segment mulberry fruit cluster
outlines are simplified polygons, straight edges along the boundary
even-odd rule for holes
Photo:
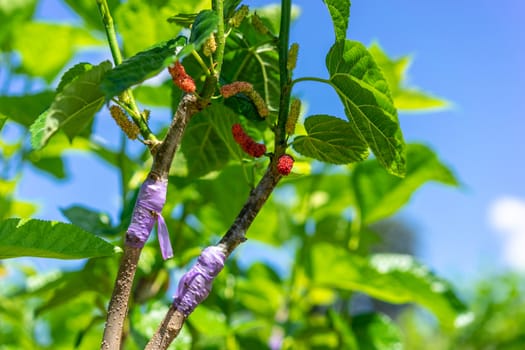
[[[294,159],[289,155],[285,154],[281,156],[280,156],[278,160],[277,167],[278,172],[282,175],[289,175],[293,167]]]
[[[170,74],[175,85],[176,85],[183,91],[187,93],[192,93],[196,91],[196,86],[194,80],[186,72],[183,65],[178,61],[176,61],[168,67],[168,71]]]
[[[245,132],[240,124],[237,123],[232,126],[232,131],[233,137],[237,144],[239,144],[243,150],[243,151],[252,156],[257,158],[263,156],[266,152],[266,147],[264,144],[260,144],[256,142]]]

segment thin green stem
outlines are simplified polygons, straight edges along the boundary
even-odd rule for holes
[[[126,196],[128,188],[127,183],[127,174],[126,157],[126,153],[127,137],[125,133],[121,133],[120,147],[118,157],[119,170],[120,174],[121,196],[121,204],[123,208],[126,201]]]
[[[115,65],[118,65],[122,63],[122,56],[119,47],[116,32],[114,27],[114,23],[106,0],[97,0],[97,4],[104,24],[107,37],[110,48]]]
[[[107,38],[115,66],[121,64],[123,60],[119,46],[114,24],[107,1],[105,0],[96,0],[101,16],[104,25]],[[129,89],[122,93],[120,99],[129,107],[127,109],[133,121],[138,127],[143,138],[153,144],[157,143],[158,141],[154,134],[150,130],[145,119],[139,109],[131,90]]]
[[[216,64],[215,71],[217,78],[219,78],[222,67],[225,45],[225,34],[224,11],[224,0],[213,0],[213,7],[216,12],[218,16],[217,35],[216,41],[217,47],[215,54],[215,60]]]
[[[286,134],[285,130],[286,122],[288,117],[291,89],[290,73],[287,66],[288,65],[289,36],[291,17],[291,0],[282,0],[281,5],[281,16],[279,38],[279,58],[280,80],[280,99],[278,121],[276,130],[275,147],[275,153],[278,156],[284,153],[286,149]]]
[[[307,81],[312,81],[324,83],[332,85],[330,81],[330,80],[325,79],[316,77],[303,77],[295,79],[294,79],[291,83],[292,88],[296,83]]]
[[[199,64],[204,71],[208,73],[206,74],[210,74],[210,70],[199,54],[196,50],[192,50],[191,54]]]

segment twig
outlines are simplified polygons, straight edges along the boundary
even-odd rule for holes
[[[143,138],[148,141],[147,143],[152,149],[158,142],[158,141],[154,134],[150,130],[144,117],[140,112],[131,90],[128,89],[122,93],[119,99],[129,108],[125,108],[131,111],[130,115],[133,121],[138,127]],[[105,29],[108,42],[112,55],[115,66],[121,64],[123,59],[119,46],[113,20],[106,0],[96,0]]]
[[[128,247],[126,246],[124,250],[123,256],[120,264],[112,297],[109,304],[108,311],[101,349],[114,350],[120,349],[122,331],[127,313],[128,309],[128,301],[136,270],[141,251],[141,248]]]
[[[162,179],[166,179],[168,175],[171,164],[176,151],[181,142],[184,131],[191,117],[197,113],[200,109],[198,100],[196,96],[192,94],[185,94],[182,98],[175,113],[174,117],[164,140],[155,152],[154,162],[151,169],[150,176],[154,175]]]
[[[246,240],[246,232],[278,183],[282,176],[274,169],[273,161],[257,185],[251,192],[246,202],[242,208],[231,226],[216,246],[228,257],[237,246]],[[145,348],[145,350],[162,350],[167,349],[170,344],[178,335],[187,317],[183,311],[178,309],[174,302],[170,307],[164,319],[155,333]]]
[[[224,0],[213,0],[213,7],[216,12],[219,19],[217,27],[217,48],[215,54],[215,60],[216,64],[215,71],[216,76],[219,78],[222,67],[225,45],[225,35],[224,12]]]
[[[291,0],[283,0],[281,4],[281,17],[279,42],[280,90],[280,107],[278,121],[275,131],[275,152],[265,174],[250,194],[246,202],[229,229],[219,242],[214,248],[222,253],[222,264],[237,246],[246,240],[246,232],[278,183],[282,176],[277,170],[278,159],[286,152],[286,134],[285,129],[288,113],[292,85],[288,68],[287,69],[289,33],[291,10]],[[164,319],[145,349],[150,350],[165,350],[178,335],[186,319],[200,301],[207,297],[214,277],[219,273],[221,266],[217,269],[217,264],[211,269],[214,271],[207,271],[206,260],[203,256],[208,247],[201,254],[196,265],[179,282],[178,294],[182,291],[190,294],[188,298],[178,295],[170,307]],[[217,0],[213,2],[218,12],[223,0]],[[179,304],[181,298],[183,303],[190,300],[190,309],[186,302],[183,309]],[[198,293],[194,293],[196,288],[207,289],[206,291],[198,290]],[[193,273],[187,281],[185,277],[191,273]]]
[[[108,350],[116,350],[120,349],[122,331],[128,309],[129,299],[138,261],[142,248],[147,236],[139,242],[131,240],[129,236],[135,220],[132,219],[128,232],[124,253],[116,280],[115,285],[108,309],[108,314],[101,349]],[[165,138],[155,153],[152,168],[145,183],[149,181],[154,184],[163,182],[167,180],[168,175],[174,155],[180,143],[185,129],[188,122],[194,114],[198,112],[198,107],[197,98],[192,94],[188,94],[183,96],[180,102],[172,123]],[[143,222],[149,220],[151,224],[143,230],[148,236],[154,224],[153,218],[138,218]],[[140,198],[138,197],[133,216],[135,216]],[[151,213],[147,211],[148,215],[157,216],[156,212]],[[163,203],[162,201],[160,211]]]

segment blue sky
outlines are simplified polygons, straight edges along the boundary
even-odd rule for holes
[[[456,280],[472,277],[507,266],[525,269],[525,263],[515,251],[513,260],[509,258],[510,249],[525,241],[525,169],[523,158],[525,147],[523,113],[525,109],[525,43],[523,39],[525,3],[513,0],[493,1],[483,0],[407,1],[353,0],[348,37],[368,44],[377,41],[390,56],[397,57],[409,54],[415,59],[409,71],[409,81],[413,85],[450,100],[454,105],[447,110],[422,114],[400,114],[400,120],[407,142],[424,142],[432,147],[457,175],[464,185],[460,190],[430,183],[420,190],[400,215],[417,229],[421,260],[441,274]],[[24,178],[19,190],[21,196],[45,204],[39,216],[50,219],[63,219],[57,209],[75,203],[82,203],[114,212],[118,202],[118,180],[115,174],[88,157],[77,154],[67,162],[73,178],[66,183],[56,184],[45,178],[30,175]],[[301,8],[301,15],[292,28],[291,40],[300,43],[300,54],[295,76],[327,76],[323,58],[333,41],[334,35],[328,12],[321,0],[295,1]],[[296,85],[296,92],[309,102],[309,113],[343,114],[338,98],[328,89],[312,82]],[[70,18],[71,12],[56,7],[54,0],[46,0],[39,7],[39,16],[57,19]],[[245,1],[252,7],[272,3],[268,1]],[[110,197],[108,203],[100,203],[100,192]],[[98,193],[91,191],[93,183],[97,183]]]

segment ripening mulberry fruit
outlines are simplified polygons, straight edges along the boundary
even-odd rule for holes
[[[113,118],[117,124],[124,132],[128,137],[129,139],[133,140],[137,139],[140,131],[136,124],[129,120],[128,116],[126,114],[120,107],[116,105],[112,105],[109,109],[110,109],[110,113]]]
[[[233,137],[237,144],[239,144],[243,150],[243,151],[252,156],[257,158],[263,156],[266,152],[266,145],[262,144],[256,142],[245,132],[240,124],[237,123],[232,126],[232,133]]]
[[[214,34],[212,33],[208,39],[205,42],[203,46],[203,52],[205,56],[210,57],[216,51],[217,47],[217,45]]]
[[[254,13],[252,16],[252,24],[255,29],[262,34],[265,35],[269,33],[269,29],[268,28],[257,14],[258,13]]]
[[[283,175],[289,175],[293,167],[294,159],[289,155],[285,154],[278,158],[277,168],[278,172]]]
[[[239,93],[244,93],[248,91],[253,90],[253,85],[247,82],[240,81],[236,81],[236,82],[229,84],[223,85],[221,88],[221,94],[222,94],[224,98],[229,98]]]
[[[293,43],[290,48],[288,54],[287,69],[290,70],[290,71],[295,69],[297,61],[299,46],[297,43]]]
[[[248,15],[249,11],[249,10],[248,6],[244,5],[242,5],[234,14],[230,20],[229,22],[233,27],[238,28],[241,24],[246,16]]]
[[[285,129],[287,134],[289,135],[293,135],[295,131],[295,127],[297,123],[300,114],[301,106],[301,100],[297,99],[293,99],[291,103],[288,118],[285,125]]]
[[[186,72],[183,65],[178,61],[168,67],[168,71],[172,77],[174,84],[178,86],[182,90],[187,93],[192,93],[196,91],[196,87],[195,83],[191,77]]]
[[[264,100],[254,88],[252,84],[247,82],[237,81],[231,84],[223,85],[221,88],[221,93],[225,99],[233,96],[239,93],[244,93],[252,102],[255,106],[260,116],[263,118],[267,117],[269,115],[269,111]]]

